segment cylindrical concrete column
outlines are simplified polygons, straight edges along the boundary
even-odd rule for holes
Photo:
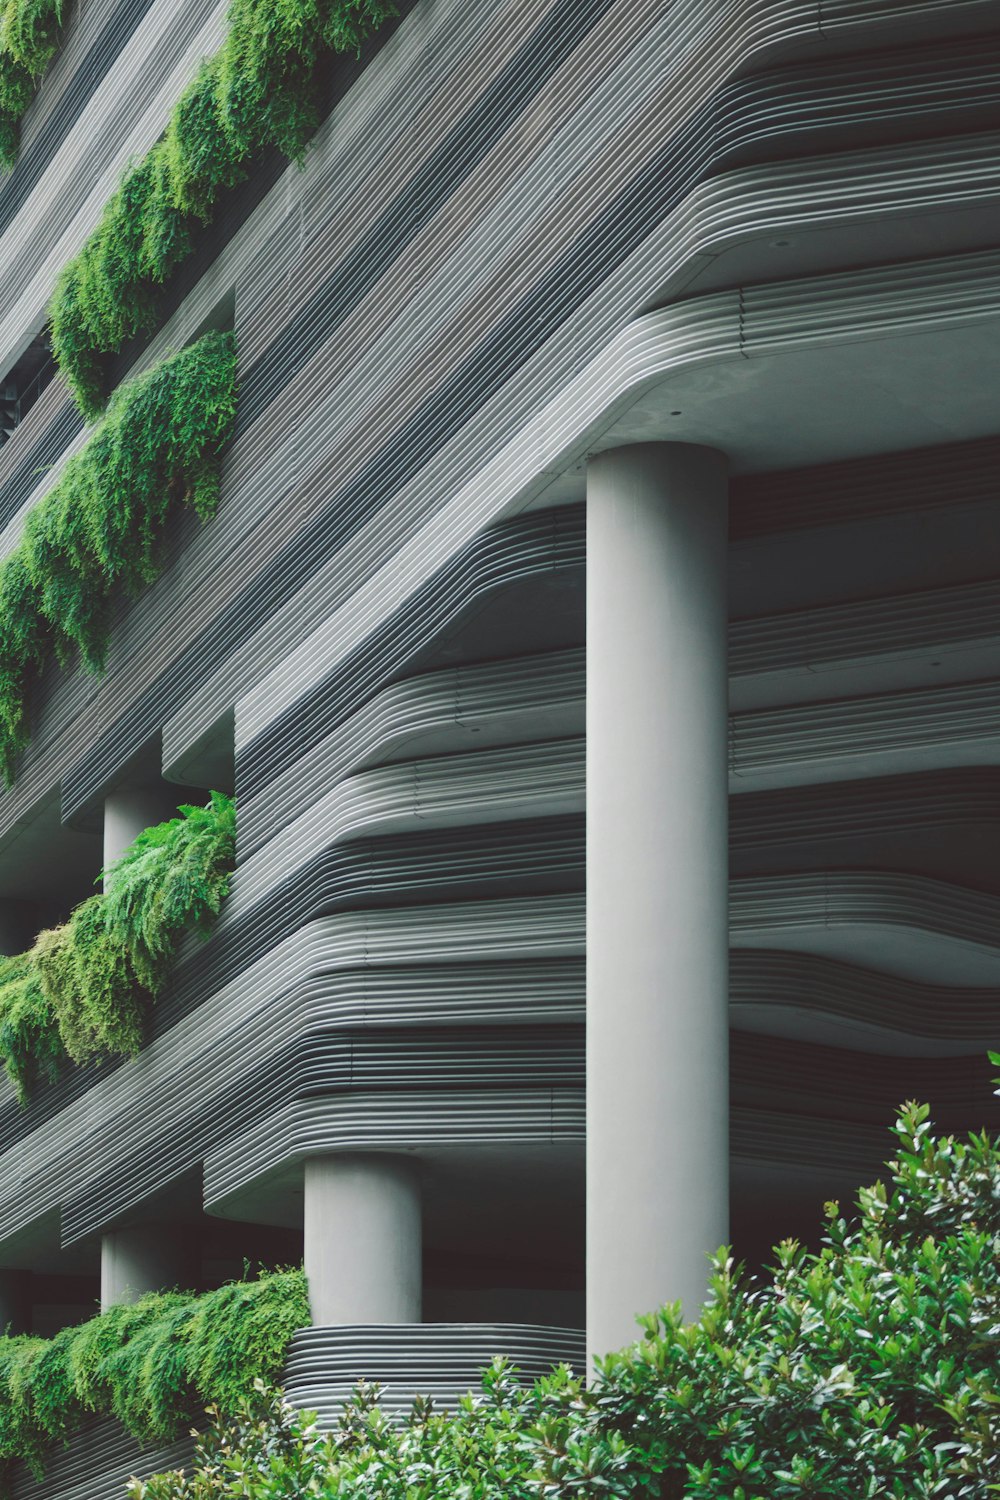
[[[5,1334],[15,1335],[30,1332],[32,1320],[32,1279],[30,1271],[18,1270],[0,1270],[0,1335]]]
[[[421,1321],[422,1240],[420,1184],[414,1164],[391,1157],[326,1155],[305,1160],[304,1255],[313,1322],[317,1327],[361,1323],[415,1323]]]
[[[609,451],[592,460],[588,474],[587,611],[587,1340],[592,1354],[606,1353],[637,1338],[636,1316],[678,1299],[692,1317],[705,1299],[709,1254],[728,1240],[728,1203],[727,463],[719,451],[691,445],[649,444]]]
[[[101,1242],[101,1306],[103,1311],[112,1305],[135,1302],[147,1292],[198,1287],[200,1268],[200,1248],[196,1231],[189,1226],[148,1223],[115,1229],[104,1233]]]
[[[117,859],[142,831],[151,826],[175,816],[178,802],[185,800],[179,789],[161,783],[156,785],[139,787],[124,787],[108,794],[104,802],[103,864],[106,868]]]

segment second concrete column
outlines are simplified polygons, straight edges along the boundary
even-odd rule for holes
[[[163,782],[148,786],[122,788],[109,793],[104,804],[103,847],[103,863],[105,867],[116,861],[138,835],[147,828],[177,815],[177,803],[185,800],[180,789]]]
[[[414,1164],[391,1157],[326,1155],[307,1159],[305,1164],[304,1255],[314,1325],[321,1326],[372,1323],[416,1323],[421,1321],[422,1235],[420,1187]]]
[[[145,1293],[176,1288],[190,1289],[198,1285],[200,1270],[200,1253],[196,1236],[189,1226],[158,1223],[145,1223],[107,1231],[101,1239],[101,1310],[120,1303],[136,1302]]]

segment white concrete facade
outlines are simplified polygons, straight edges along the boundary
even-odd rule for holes
[[[185,938],[171,981],[145,1010],[140,1053],[36,1079],[27,1103],[0,1095],[0,1320],[47,1334],[110,1303],[176,1284],[208,1288],[252,1265],[306,1264],[312,1309],[287,1368],[290,1394],[331,1421],[356,1377],[385,1381],[402,1410],[426,1384],[444,1405],[474,1382],[485,1349],[539,1373],[563,1357],[579,1368],[636,1336],[636,1316],[670,1300],[697,1315],[712,1253],[725,1242],[759,1274],[780,1236],[816,1244],[824,1203],[879,1175],[899,1099],[925,1097],[942,1129],[1000,1128],[985,1051],[1000,1040],[1000,226],[1000,0],[594,0],[405,0],[356,68],[330,64],[328,113],[300,166],[257,160],[163,294],[155,329],[120,353],[116,382],[231,319],[240,356],[238,418],[213,519],[170,512],[156,582],[114,602],[105,675],[52,663],[32,692],[29,744],[0,803],[0,948],[14,957],[67,914],[136,835],[212,787],[236,794],[239,849],[231,888],[206,943]],[[124,163],[156,137],[195,61],[223,36],[222,0],[89,0],[76,8],[24,127],[22,158],[0,185],[0,343],[21,363],[42,332],[55,275],[92,227]],[[0,447],[0,553],[87,434],[63,381],[51,378]]]

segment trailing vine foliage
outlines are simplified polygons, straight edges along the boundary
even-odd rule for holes
[[[109,361],[132,336],[150,332],[156,323],[159,289],[192,249],[197,225],[210,222],[220,192],[247,177],[253,158],[267,146],[276,146],[292,159],[301,160],[309,137],[319,124],[319,100],[323,66],[334,53],[356,50],[395,9],[391,0],[231,0],[226,39],[220,51],[203,64],[176,104],[164,135],[143,159],[129,167],[97,226],[57,283],[50,309],[54,354],[84,414],[93,419],[105,404]]]
[[[776,1271],[763,1285],[750,1280],[721,1252],[715,1263],[711,1301],[697,1321],[686,1325],[676,1305],[642,1320],[642,1338],[601,1362],[589,1388],[564,1369],[525,1391],[501,1361],[485,1373],[482,1393],[464,1399],[450,1416],[419,1403],[408,1422],[393,1423],[380,1411],[371,1388],[360,1388],[337,1430],[326,1437],[276,1398],[250,1404],[203,1443],[193,1471],[167,1474],[131,1487],[132,1500],[206,1500],[227,1495],[245,1500],[297,1500],[308,1495],[334,1500],[737,1500],[987,1500],[1000,1491],[1000,1145],[986,1136],[935,1138],[925,1108],[910,1104],[898,1119],[890,1183],[861,1191],[853,1219],[829,1204],[825,1243],[817,1254],[786,1241],[775,1250]]]
[[[118,1305],[82,1324],[66,1328],[49,1340],[27,1335],[0,1337],[0,1462],[21,1459],[41,1475],[46,1450],[94,1416],[116,1417],[139,1441],[165,1443],[177,1439],[210,1403],[221,1413],[232,1413],[252,1395],[255,1383],[279,1378],[290,1336],[310,1320],[306,1284],[303,1271],[294,1268],[227,1285],[203,1294],[179,1291],[147,1295],[134,1304]]]
[[[0,768],[8,785],[12,783],[16,758],[29,737],[26,708],[28,692],[52,651],[64,662],[77,648],[87,669],[98,673],[103,667],[115,591],[133,594],[157,575],[163,526],[172,507],[184,501],[205,520],[213,514],[218,501],[221,451],[232,430],[236,405],[236,352],[233,334],[212,333],[120,388],[81,452],[70,458],[53,489],[29,511],[21,542],[0,565]]]
[[[0,958],[0,1055],[22,1103],[26,1102],[29,1090],[37,1080],[54,1079],[66,1054],[52,1006],[41,985],[40,974],[33,951],[15,956]]]
[[[134,1054],[141,1044],[148,1008],[168,979],[182,940],[190,932],[207,933],[227,892],[235,857],[235,808],[231,799],[216,791],[206,807],[181,806],[179,816],[145,830],[104,873],[106,889],[78,906],[65,925],[41,933],[30,952],[0,961],[0,1057],[23,1103],[35,1082],[53,1077],[67,1057],[78,1064],[105,1056]]]
[[[61,29],[69,0],[3,0],[0,4],[0,166],[12,167],[17,155],[20,121],[32,100],[39,80],[57,49]]]

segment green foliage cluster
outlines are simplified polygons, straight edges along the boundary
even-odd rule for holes
[[[390,0],[232,0],[226,39],[220,51],[204,62],[176,104],[164,135],[144,158],[129,168],[92,234],[60,276],[51,304],[53,347],[59,364],[86,416],[95,417],[105,401],[109,358],[129,339],[155,327],[159,289],[191,251],[197,224],[210,222],[220,192],[247,177],[253,157],[272,144],[298,160],[318,122],[322,68],[332,53],[356,49],[394,10]]]
[[[898,1119],[891,1185],[862,1190],[852,1222],[830,1204],[823,1248],[815,1254],[789,1241],[779,1246],[773,1281],[752,1283],[721,1253],[714,1267],[713,1298],[698,1321],[686,1326],[676,1305],[647,1318],[640,1341],[603,1361],[589,1390],[563,1369],[528,1391],[520,1391],[501,1362],[486,1374],[482,1394],[466,1399],[450,1417],[418,1407],[405,1425],[388,1422],[365,1390],[334,1433],[324,1437],[278,1403],[245,1414],[206,1443],[192,1473],[167,1475],[132,1487],[133,1500],[292,1500],[308,1494],[322,1500],[605,1500],[636,1496],[683,1500],[988,1500],[1000,1487],[1000,1146],[983,1135],[963,1141],[933,1136],[925,1109],[911,1104]]]
[[[230,1283],[208,1293],[172,1292],[147,1295],[134,1304],[121,1304],[48,1340],[27,1335],[0,1337],[0,1460],[22,1459],[40,1474],[46,1449],[67,1436],[93,1415],[117,1417],[139,1441],[165,1443],[178,1438],[209,1402],[222,1413],[232,1412],[253,1393],[254,1383],[279,1378],[289,1338],[310,1319],[304,1273],[297,1269],[266,1274],[255,1280]]]
[[[11,167],[17,156],[19,123],[34,95],[38,80],[45,71],[57,47],[68,0],[3,0],[0,4],[0,165]]]
[[[9,786],[17,756],[27,740],[26,695],[52,650],[64,661],[75,646],[89,670],[101,671],[106,650],[112,600],[117,589],[134,594],[157,574],[164,521],[174,504],[185,501],[205,520],[213,514],[218,500],[221,450],[231,433],[236,409],[236,352],[233,334],[210,333],[121,388],[80,453],[70,458],[54,487],[29,512],[21,542],[0,565],[0,767]]]
[[[183,936],[192,931],[206,933],[226,894],[235,859],[235,807],[230,797],[214,792],[206,807],[182,806],[178,817],[145,830],[104,873],[106,888],[77,907],[65,925],[41,933],[30,952],[0,961],[0,1056],[23,1102],[38,1078],[52,1077],[66,1056],[79,1063],[101,1056],[132,1054],[140,1047],[147,1008],[166,982]]]

